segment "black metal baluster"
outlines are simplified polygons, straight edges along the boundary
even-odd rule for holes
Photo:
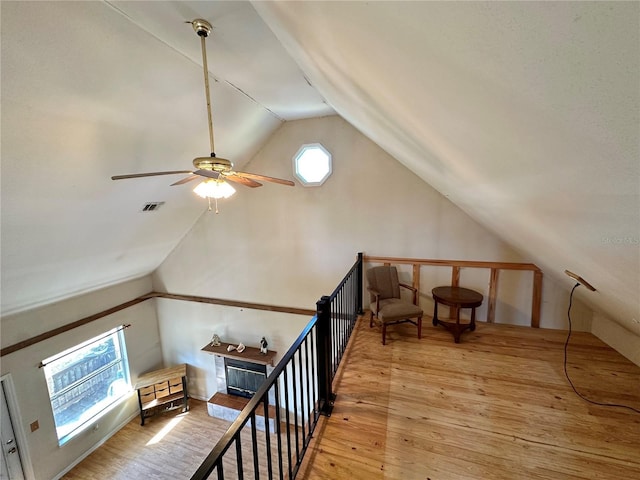
[[[336,373],[342,357],[342,352],[344,343],[343,318],[344,311],[343,307],[344,291],[344,285],[340,292],[336,307],[338,311],[337,317],[338,323],[338,327],[340,332],[339,337],[339,342],[337,346],[338,353],[335,367]]]
[[[280,395],[279,393],[280,389],[278,380],[274,385],[275,419],[276,424],[277,444],[278,465],[279,473],[279,479],[283,480],[284,476],[283,475],[282,447],[282,439],[281,412]]]
[[[345,340],[344,345],[345,349],[348,342],[349,334],[349,327],[351,319],[351,311],[350,306],[351,294],[350,296],[351,290],[351,282],[349,278],[347,286],[344,305],[345,313],[344,320],[343,318],[344,324],[344,336]],[[343,351],[343,357],[344,355],[344,349]]]
[[[306,338],[304,342],[305,348],[306,380],[307,380],[306,384],[307,390],[307,404],[305,409],[307,412],[309,423],[309,431],[311,434],[312,428],[312,421],[311,414],[313,410],[312,407],[313,400],[311,397],[310,386],[309,363],[309,359],[308,338]]]
[[[288,381],[288,370],[286,367],[283,371],[284,375],[285,402],[286,429],[287,443],[288,463],[289,479],[293,479],[292,464],[292,451],[291,444],[290,425],[291,427],[290,418],[289,396]]]
[[[218,480],[224,480],[223,460],[221,457],[217,465],[217,474]]]
[[[236,447],[236,458],[238,477],[239,480],[243,480],[244,476],[244,472],[242,455],[241,440],[241,436],[239,432],[235,437]]]
[[[305,431],[305,412],[304,389],[303,373],[302,362],[302,349],[301,346],[298,352],[299,378],[300,392],[301,420],[302,438],[303,446],[305,443],[306,436]]]
[[[314,338],[315,338],[314,331],[310,336],[311,340],[312,362],[311,364],[312,368],[312,382],[313,400],[314,422],[318,421],[317,420],[319,411],[318,400],[316,393],[316,374],[315,367],[317,359],[317,351],[316,351]]]
[[[264,397],[263,403],[264,407],[265,436],[265,440],[267,463],[267,469],[268,479],[272,479],[273,475],[272,459],[271,454],[271,441],[270,436],[269,415],[269,411],[268,392]]]
[[[341,327],[342,321],[341,317],[342,313],[341,306],[341,301],[343,290],[341,289],[332,308],[336,309],[334,314],[336,319],[337,339],[335,347],[336,349],[336,354],[333,373],[335,378],[336,372],[341,359],[342,331]]]
[[[336,316],[335,304],[334,300],[329,301],[330,315],[332,322],[332,341],[331,348],[332,346],[331,367],[331,375],[330,380],[332,383],[335,375],[335,366],[338,352],[337,348],[339,333],[336,327]]]
[[[350,280],[351,289],[350,296],[350,302],[349,311],[350,315],[349,322],[350,320],[349,327],[349,338],[353,330],[354,322],[356,318],[356,303],[355,299],[357,298],[356,293],[356,283],[355,278],[356,278],[355,274],[352,274]]]
[[[337,317],[338,326],[339,332],[339,340],[336,346],[337,350],[337,353],[334,376],[337,371],[342,357],[344,341],[343,322],[343,313],[344,315],[343,306],[344,288],[342,288],[336,305],[336,309],[338,310]]]
[[[252,411],[250,416],[251,426],[252,447],[253,453],[254,475],[255,480],[259,480],[260,474],[259,469],[258,454],[258,450],[256,430],[256,418],[255,411],[256,410]]]
[[[335,333],[333,337],[335,343],[334,344],[335,353],[333,365],[333,372],[332,381],[335,376],[340,359],[341,332],[340,327],[340,305],[339,301],[341,293],[341,289],[331,303],[332,315],[334,319]]]
[[[292,375],[293,403],[293,410],[294,420],[295,436],[296,458],[296,466],[300,461],[299,437],[298,424],[297,391],[295,365],[295,355],[294,355],[291,362],[292,371]],[[296,353],[300,353],[297,350]]]
[[[363,314],[363,291],[364,287],[363,274],[364,269],[363,254],[362,252],[358,252],[358,259],[356,263],[357,275],[356,284],[357,292],[356,290],[357,304],[356,309],[358,314]]]

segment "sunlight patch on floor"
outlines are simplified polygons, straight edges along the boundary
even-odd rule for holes
[[[155,435],[152,439],[147,442],[146,446],[153,445],[158,443],[174,428],[182,421],[183,417],[177,417],[173,419]]]

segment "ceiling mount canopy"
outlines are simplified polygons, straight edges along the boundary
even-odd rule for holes
[[[190,22],[188,21],[185,23],[191,23],[194,29],[198,36],[204,37],[208,37],[211,32],[213,27],[207,20],[201,19],[196,19]]]
[[[207,20],[201,19],[184,22],[191,24],[195,32],[200,38],[202,54],[204,81],[210,145],[210,157],[197,157],[192,161],[196,171],[184,170],[178,170],[121,175],[111,176],[113,180],[163,175],[184,174],[190,175],[170,185],[172,186],[179,185],[198,179],[206,178],[193,190],[197,194],[209,200],[209,210],[212,210],[211,203],[211,198],[215,198],[216,212],[218,214],[217,203],[218,198],[228,198],[236,191],[227,181],[238,183],[251,188],[262,186],[258,181],[265,181],[290,186],[295,186],[293,181],[251,173],[234,171],[232,161],[217,157],[215,152],[214,133],[211,108],[208,65],[206,51],[206,38],[212,33],[212,25]]]

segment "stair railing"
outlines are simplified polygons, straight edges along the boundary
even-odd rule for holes
[[[193,475],[190,480],[204,480],[215,472],[218,480],[223,480],[227,477],[243,480],[246,475],[257,480],[261,478],[295,479],[321,414],[329,416],[335,399],[332,384],[355,324],[358,314],[362,313],[363,257],[360,252],[356,262],[331,295],[322,297],[317,303],[317,313],[306,326],[297,339]]]

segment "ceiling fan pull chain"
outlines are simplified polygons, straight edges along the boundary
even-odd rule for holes
[[[218,206],[218,199],[216,198],[214,198],[215,204],[215,213],[217,214],[219,213]],[[208,199],[208,211],[212,211],[211,198],[212,197],[207,197]]]

